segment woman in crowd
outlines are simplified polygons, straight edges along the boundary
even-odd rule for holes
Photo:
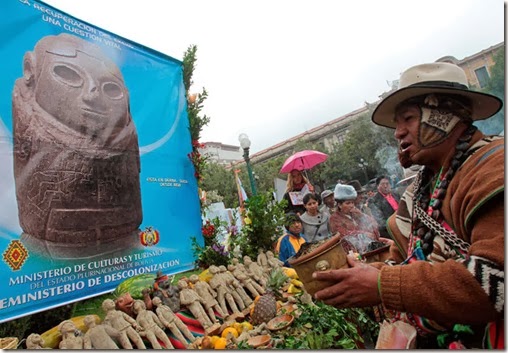
[[[293,212],[302,215],[306,210],[301,201],[292,200],[290,193],[295,192],[301,192],[306,186],[308,190],[307,192],[314,192],[314,188],[307,178],[300,171],[295,169],[288,174],[285,195],[284,193],[283,199],[287,201],[286,212]]]
[[[357,197],[357,193],[353,186],[349,185],[337,184],[334,191],[334,196],[337,203],[337,210],[331,215],[330,222],[330,226],[332,234],[340,233],[341,237],[352,236],[356,236],[363,233],[374,240],[379,240],[379,233],[376,221],[371,217],[363,213],[355,207],[355,201]]]
[[[303,202],[306,212],[300,216],[302,222],[304,238],[308,242],[316,242],[330,237],[331,233],[329,223],[330,215],[326,212],[319,211],[319,203],[318,196],[313,193],[307,193],[303,198]]]

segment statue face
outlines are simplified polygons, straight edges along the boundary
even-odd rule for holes
[[[111,134],[111,129],[116,126],[123,126],[127,123],[128,103],[128,95],[123,81],[111,73],[100,59],[86,54],[80,51],[76,51],[76,57],[64,56],[46,52],[35,90],[35,98],[40,107],[64,124],[77,131],[97,134],[99,132]]]

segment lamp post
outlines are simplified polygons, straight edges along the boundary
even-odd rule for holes
[[[248,173],[251,186],[252,193],[254,196],[257,194],[256,189],[255,182],[253,174],[250,163],[249,152],[251,142],[247,135],[243,133],[239,135],[238,139],[240,143],[240,145],[244,152],[243,157],[246,163]]]
[[[360,158],[360,163],[358,163],[358,165],[363,171],[365,179],[365,180],[366,185],[369,181],[367,173],[366,168],[368,165],[368,163],[362,158]]]

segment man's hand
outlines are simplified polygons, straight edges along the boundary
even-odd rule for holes
[[[328,305],[334,306],[338,308],[357,307],[367,307],[376,305],[381,303],[381,299],[378,294],[377,281],[379,270],[369,265],[360,262],[354,258],[354,256],[348,255],[347,260],[351,267],[347,269],[343,269],[324,271],[317,271],[313,273],[313,278],[320,280],[331,281],[336,283],[315,293],[314,297]]]
[[[381,242],[387,245],[388,245],[392,246],[394,243],[395,242],[391,239],[386,238],[382,237],[380,237],[379,240]]]

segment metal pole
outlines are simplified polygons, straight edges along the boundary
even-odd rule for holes
[[[256,187],[255,184],[255,180],[252,171],[250,163],[249,152],[249,148],[244,148],[244,152],[243,156],[246,163],[248,173],[251,186],[251,188],[253,196],[257,195]]]

